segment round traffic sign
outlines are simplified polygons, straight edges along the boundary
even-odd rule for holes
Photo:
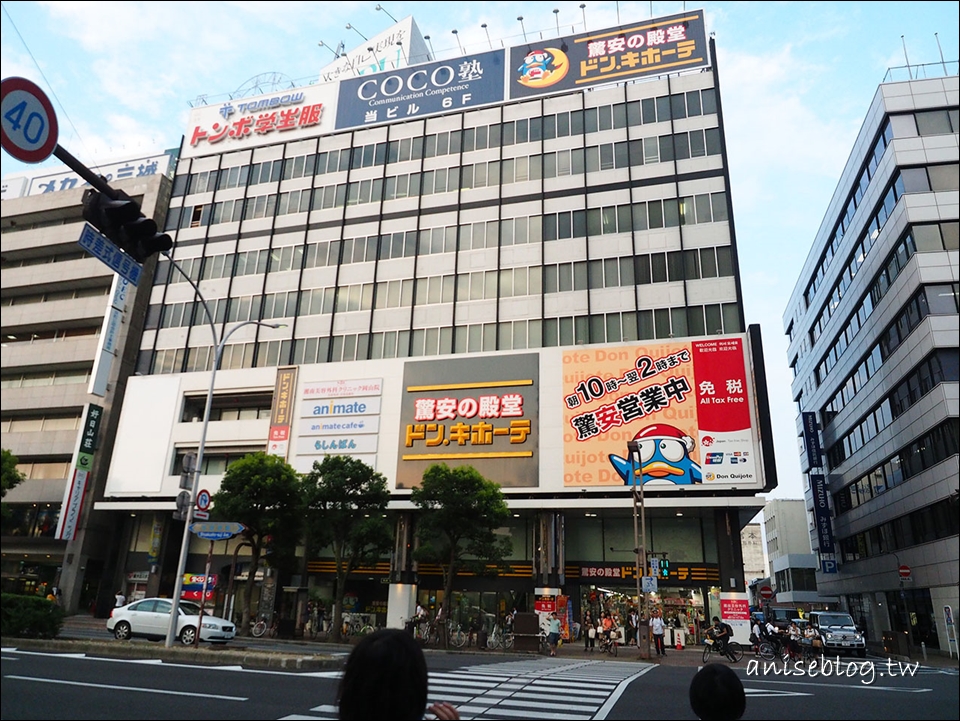
[[[44,92],[33,82],[21,77],[11,77],[0,80],[0,137],[3,149],[16,159],[26,163],[39,163],[49,157],[56,149],[58,137],[58,122],[52,105]]]
[[[912,572],[910,567],[906,565],[900,565],[898,571],[901,578],[909,578]]]
[[[768,600],[772,598],[774,594],[773,589],[769,586],[762,586],[759,590],[761,596],[764,600]]]
[[[209,491],[205,490],[201,490],[198,492],[196,504],[197,508],[202,511],[206,511],[210,508],[211,498]]]

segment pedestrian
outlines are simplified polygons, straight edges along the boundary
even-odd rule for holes
[[[628,645],[638,645],[639,635],[639,615],[636,608],[632,607],[628,614],[628,636],[627,641]]]
[[[348,658],[340,684],[338,698],[340,719],[354,721],[374,719],[407,720],[422,719],[427,711],[440,719],[460,719],[457,709],[449,703],[439,702],[427,707],[428,691],[428,672],[423,652],[412,636],[400,629],[380,629],[362,638]]]
[[[665,625],[660,611],[655,609],[650,622],[650,628],[654,641],[657,655],[665,657]]]
[[[699,719],[707,721],[736,720],[743,716],[747,704],[743,684],[735,672],[726,664],[712,663],[705,666],[694,676],[689,689],[689,699],[692,710]]]
[[[559,643],[561,628],[561,623],[555,612],[550,614],[548,625],[548,635],[547,639],[550,650],[550,656],[554,657]]]
[[[115,597],[115,607],[118,608],[124,606],[126,603],[126,598],[122,590],[117,590]]]
[[[591,612],[588,608],[584,613],[581,626],[584,639],[584,648],[585,652],[592,652],[595,650],[596,628],[596,624]]]

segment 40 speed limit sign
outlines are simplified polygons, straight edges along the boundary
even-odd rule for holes
[[[52,105],[44,92],[32,81],[18,77],[10,77],[0,81],[0,138],[3,147],[12,157],[25,163],[38,163],[48,158],[57,147],[58,135],[58,122]]]

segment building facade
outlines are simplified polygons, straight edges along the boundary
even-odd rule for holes
[[[82,210],[83,183],[72,171],[47,169],[33,176],[6,179],[2,211],[2,414],[0,418],[0,443],[17,457],[24,481],[4,496],[11,515],[3,521],[3,591],[46,594],[55,586],[69,609],[94,607],[99,597],[105,604],[116,590],[114,537],[123,520],[116,515],[93,512],[93,503],[103,492],[126,383],[135,366],[150,290],[148,280],[134,287],[77,244],[83,227]],[[145,215],[163,220],[172,184],[164,172],[170,158],[160,156],[115,164],[120,173],[110,181],[139,201]],[[120,307],[122,322],[106,324],[110,307]],[[86,465],[78,448],[87,428],[89,446],[82,449],[93,465]],[[152,277],[153,264],[144,269]]]
[[[717,71],[698,13],[619,28],[605,62],[624,56],[638,71],[605,78],[596,62],[553,48],[515,47],[195,111],[181,150],[166,229],[176,239],[173,260],[158,263],[135,379],[131,379],[105,495],[96,507],[125,516],[131,543],[123,563],[128,574],[143,573],[148,550],[160,543],[163,560],[130,594],[170,591],[176,566],[168,543],[182,457],[199,445],[205,395],[217,350],[209,320],[231,339],[223,347],[200,486],[213,493],[229,461],[267,446],[303,472],[327,453],[350,453],[387,476],[397,517],[397,554],[350,580],[356,608],[393,624],[410,615],[417,601],[435,608],[442,585],[439,569],[416,565],[407,555],[417,521],[408,495],[431,462],[469,463],[502,486],[514,518],[507,528],[515,553],[497,578],[464,577],[457,588],[461,605],[495,615],[516,606],[530,610],[539,596],[560,599],[572,620],[588,605],[636,603],[634,522],[627,441],[676,450],[676,456],[645,487],[646,548],[657,554],[658,601],[670,612],[737,615],[746,604],[739,532],[762,505],[756,494],[776,486],[759,331],[744,324]],[[332,560],[308,558],[308,575],[291,584],[330,594]],[[218,563],[228,571],[236,540],[215,548]],[[193,546],[187,571],[199,573],[205,548]],[[211,320],[184,275],[199,283]],[[630,48],[663,41],[641,59]],[[585,51],[583,36],[559,45]],[[276,423],[282,394],[287,426]]]
[[[911,646],[947,649],[945,618],[956,612],[958,580],[958,204],[958,80],[954,63],[910,69],[913,80],[880,84],[783,317],[789,343],[789,362],[795,373],[793,389],[807,450],[801,462],[811,479],[804,498],[813,517],[811,541],[819,556],[817,584],[821,594],[839,597],[842,606],[866,627],[870,641],[879,641],[886,634],[906,638]]]

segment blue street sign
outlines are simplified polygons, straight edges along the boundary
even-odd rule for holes
[[[217,540],[226,540],[232,538],[234,534],[229,532],[217,531],[198,531],[200,532],[195,532],[198,537],[208,540],[216,541]]]
[[[142,270],[142,266],[127,255],[89,224],[85,223],[78,243],[82,248],[102,262],[135,286],[138,284]]]

